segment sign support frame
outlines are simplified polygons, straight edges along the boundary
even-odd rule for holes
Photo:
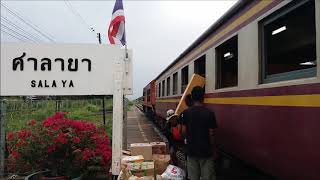
[[[1,63],[1,71],[0,86],[0,99],[4,96],[28,96],[33,95],[42,96],[95,95],[113,95],[112,149],[112,174],[116,176],[120,174],[121,159],[123,144],[123,134],[125,95],[132,94],[132,53],[126,49],[122,49],[119,47],[107,45],[75,44],[42,44],[14,43],[6,43],[1,46],[1,56]],[[4,104],[0,104],[0,126],[4,127],[5,119],[4,114]],[[12,84],[12,76],[20,81]],[[105,83],[98,83],[97,78],[102,79]],[[1,155],[4,151],[0,151],[0,165],[2,164]],[[5,134],[3,128],[0,133]],[[2,141],[5,136],[1,136]]]
[[[124,97],[123,89],[123,75],[124,71],[123,70],[124,68],[123,63],[125,62],[118,62],[116,65],[116,70],[114,76],[114,82],[113,103],[113,107],[112,138],[112,175],[118,175],[120,174],[121,158],[122,152],[123,130],[123,95]]]

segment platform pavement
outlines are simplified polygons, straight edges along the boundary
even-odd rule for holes
[[[148,142],[165,141],[164,137],[161,134],[157,129],[151,120],[148,119],[137,107],[133,106],[132,106],[131,110],[127,112],[127,147],[129,148],[131,143],[141,143]]]

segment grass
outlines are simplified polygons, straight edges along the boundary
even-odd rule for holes
[[[9,97],[11,98],[6,98],[6,114],[5,118],[6,124],[6,132],[16,131],[21,129],[26,126],[28,121],[34,119],[38,121],[42,121],[48,117],[52,115],[57,111],[69,112],[66,117],[71,119],[82,120],[86,120],[94,123],[96,126],[104,128],[111,138],[112,138],[112,98],[105,99],[106,118],[104,126],[103,119],[103,112],[102,99],[87,99],[75,100],[65,99],[57,101],[53,100],[46,100],[26,101],[22,99]],[[126,111],[128,111],[133,107],[134,103],[128,100],[127,101]]]
[[[110,136],[112,138],[112,113],[106,113],[106,125],[103,124],[103,114],[102,99],[71,100],[63,100],[59,101],[51,100],[42,100],[29,102],[21,100],[11,99],[6,101],[6,113],[5,117],[6,123],[6,131],[16,131],[24,127],[29,120],[34,119],[38,121],[42,121],[48,117],[52,115],[57,111],[69,112],[67,118],[79,120],[86,120],[94,123],[99,127],[104,127]],[[112,99],[105,99],[105,107],[107,111],[112,110]]]
[[[6,112],[5,116],[6,126],[6,131],[15,131],[20,129],[24,127],[29,120],[34,119],[38,121],[41,121],[47,117],[54,114],[55,112],[55,106],[54,102],[42,102],[36,103],[38,104],[28,102],[20,101],[7,101],[6,104]]]

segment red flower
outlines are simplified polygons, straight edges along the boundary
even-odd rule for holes
[[[80,142],[80,138],[76,137],[72,138],[72,141],[75,143],[79,143]]]
[[[99,135],[95,133],[96,134],[93,134],[90,138],[93,140],[97,140],[99,137]]]
[[[13,140],[14,136],[15,135],[11,132],[10,131],[7,135],[7,140],[9,141]]]
[[[11,155],[15,158],[17,159],[19,157],[19,153],[16,151],[12,151]]]
[[[48,152],[49,153],[50,153],[56,150],[56,145],[53,145],[49,146],[47,150]]]
[[[42,140],[41,139],[39,143],[42,145],[45,145],[45,142]]]
[[[83,150],[82,157],[82,159],[86,161],[89,160],[90,156],[91,158],[92,151],[90,149],[86,148]]]
[[[58,136],[55,140],[55,142],[63,144],[66,144],[68,141],[65,134],[61,132],[61,134],[60,132]]]
[[[36,120],[32,120],[28,122],[28,125],[33,126],[37,123]]]
[[[56,113],[56,114],[47,118],[41,123],[34,120],[31,120],[26,128],[14,133],[7,133],[7,148],[13,162],[22,162],[15,168],[20,170],[24,168],[24,165],[30,165],[34,168],[42,169],[47,167],[41,167],[43,166],[56,166],[64,170],[71,166],[80,169],[86,170],[89,164],[98,164],[104,167],[110,162],[111,156],[110,140],[104,130],[96,127],[94,123],[82,120],[65,119],[66,113]]]
[[[18,133],[18,137],[21,139],[25,139],[31,136],[31,132],[30,131],[22,130],[19,132]]]

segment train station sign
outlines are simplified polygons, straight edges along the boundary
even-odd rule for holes
[[[125,60],[125,51],[116,46],[109,45],[79,44],[29,44],[5,43],[1,45],[1,77],[0,82],[1,87],[0,96],[19,96],[42,95],[113,95],[113,91],[115,71],[119,65],[125,69],[123,72],[123,82],[124,94],[132,94],[132,67],[131,54],[129,51],[129,57]]]

